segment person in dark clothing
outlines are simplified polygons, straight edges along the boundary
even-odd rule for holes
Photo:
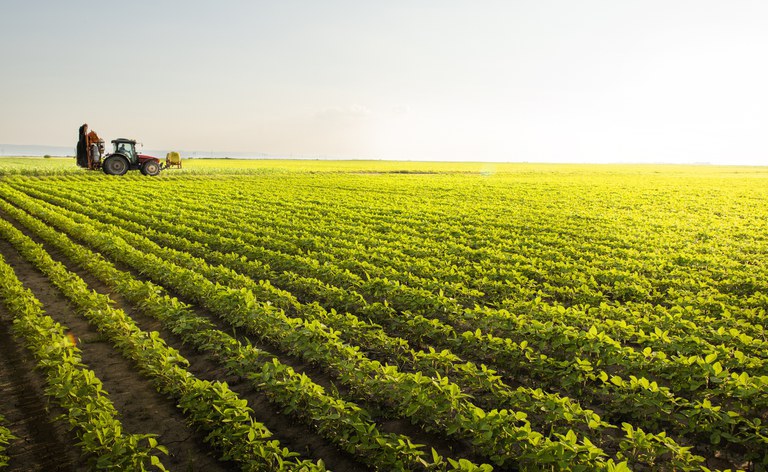
[[[76,149],[76,157],[77,165],[81,167],[89,167],[87,140],[86,135],[88,131],[88,124],[83,124],[79,129],[77,146]]]

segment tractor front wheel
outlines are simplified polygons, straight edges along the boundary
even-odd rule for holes
[[[160,172],[160,166],[158,162],[154,161],[147,161],[142,165],[141,170],[142,174],[150,176],[157,176]]]
[[[114,155],[105,159],[102,165],[103,170],[106,174],[113,175],[122,175],[126,173],[129,166],[127,160],[121,156]]]

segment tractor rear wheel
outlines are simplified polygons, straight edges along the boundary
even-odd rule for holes
[[[105,173],[111,175],[122,175],[126,173],[128,169],[129,165],[126,159],[121,156],[113,155],[105,159],[102,165],[102,167]]]
[[[142,174],[150,176],[157,176],[160,172],[160,167],[158,162],[154,161],[147,161],[142,165],[141,170]]]

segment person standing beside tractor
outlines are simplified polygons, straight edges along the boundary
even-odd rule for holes
[[[78,136],[78,140],[76,148],[76,159],[77,165],[81,167],[90,168],[89,164],[88,153],[89,152],[86,145],[86,135],[88,132],[88,124],[83,124],[79,129]]]

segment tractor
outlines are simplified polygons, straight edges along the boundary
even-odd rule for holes
[[[102,162],[101,167],[106,174],[115,175],[123,175],[129,170],[134,170],[139,169],[142,174],[151,176],[158,175],[162,169],[161,163],[158,158],[142,154],[138,154],[135,149],[136,141],[134,140],[120,138],[112,141],[114,148],[114,152],[105,156]]]
[[[137,153],[135,140],[120,138],[111,141],[114,149],[112,153],[104,155],[104,141],[97,136],[95,132],[88,132],[87,124],[80,127],[80,135],[76,150],[78,166],[93,170],[102,169],[106,174],[115,175],[123,175],[129,170],[140,170],[142,174],[152,176],[158,175],[164,168],[157,157]]]

